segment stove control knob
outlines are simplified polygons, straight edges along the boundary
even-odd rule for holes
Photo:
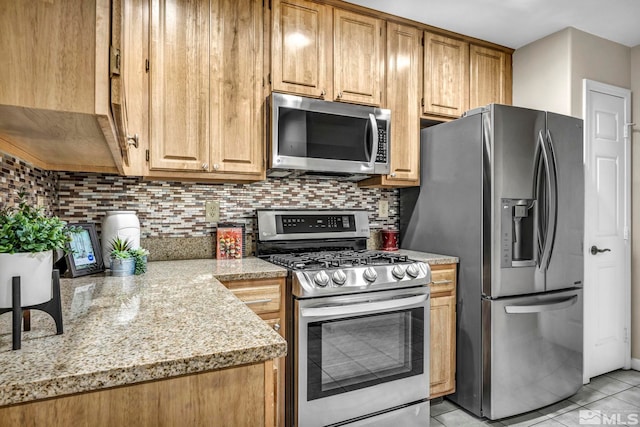
[[[346,281],[347,278],[345,274],[342,270],[337,270],[332,274],[332,278],[333,282],[340,286],[344,285]]]
[[[395,278],[399,280],[403,278],[405,275],[405,270],[399,265],[395,265],[392,270],[392,274]]]
[[[376,271],[372,268],[371,267],[367,267],[364,272],[363,275],[364,279],[369,282],[373,282],[377,279],[377,275]]]
[[[329,283],[330,280],[328,275],[323,271],[320,271],[314,275],[313,280],[316,285],[320,287],[326,287]]]
[[[419,267],[415,264],[411,264],[407,267],[406,272],[407,274],[413,278],[415,278],[420,274],[420,270]]]

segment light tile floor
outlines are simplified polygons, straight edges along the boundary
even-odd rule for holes
[[[445,399],[431,404],[431,427],[455,427],[498,426],[525,427],[531,426],[544,427],[568,427],[588,425],[595,425],[640,426],[640,372],[632,370],[619,370],[591,379],[590,383],[584,386],[573,396],[561,402],[521,415],[494,421],[478,418],[461,409],[453,403]],[[580,421],[581,410],[584,419],[581,425]],[[584,416],[593,416],[587,422]]]

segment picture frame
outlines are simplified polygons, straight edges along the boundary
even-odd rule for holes
[[[71,223],[67,225],[83,229],[77,233],[71,233],[71,240],[67,245],[67,250],[66,259],[68,270],[68,275],[75,277],[83,276],[101,272],[105,270],[100,243],[97,234],[95,224],[91,223]]]

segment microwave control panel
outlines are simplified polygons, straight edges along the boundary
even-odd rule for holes
[[[387,137],[385,129],[379,128],[378,131],[378,149],[376,157],[376,162],[381,163],[387,163]]]

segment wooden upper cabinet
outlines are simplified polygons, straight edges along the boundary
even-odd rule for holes
[[[0,28],[2,28],[0,80],[0,150],[19,157],[40,168],[53,170],[123,173],[121,150],[125,148],[118,142],[110,104],[110,44],[111,2],[107,0],[66,0],[62,1],[3,1],[0,5]]]
[[[209,44],[211,8],[208,1],[186,2],[177,6],[170,0],[151,0],[150,45],[150,169],[187,170],[208,170],[209,152]]]
[[[381,105],[384,76],[384,20],[305,0],[274,0],[272,8],[272,90],[325,99],[360,104]]]
[[[250,181],[264,179],[263,92],[263,8],[261,0],[218,0],[174,3],[167,0],[152,0],[151,8],[150,75],[150,155],[149,176],[188,179]],[[174,171],[162,174],[156,171]]]
[[[384,78],[384,36],[383,32],[384,24],[383,20],[339,9],[334,9],[334,100],[361,104],[380,105]]]
[[[417,185],[419,178],[420,145],[419,114],[419,107],[420,47],[421,31],[416,28],[388,22],[387,26],[386,97],[387,101],[385,105],[391,110],[392,123],[391,134],[391,169],[387,179],[391,181],[414,181],[411,185]]]
[[[148,30],[148,3],[144,0],[113,0],[111,35],[112,39],[111,92],[111,107],[123,159],[124,175],[144,175],[145,153],[148,142],[148,75],[146,71],[145,59],[147,54],[149,37]]]
[[[333,93],[331,76],[332,70],[332,53],[331,49],[332,21],[331,7],[304,0],[273,0],[272,11],[272,87],[274,91],[289,92],[312,97],[324,97],[328,94]]]
[[[424,47],[423,108],[422,113],[426,115],[434,114],[455,117],[459,117],[468,109],[469,103],[469,44],[463,41],[431,33],[424,32]]]
[[[489,48],[472,45],[470,47],[470,91],[469,108],[474,108],[492,103],[511,104],[511,55],[501,51]]]
[[[262,2],[257,0],[215,0],[212,14],[213,29],[210,47],[211,117],[211,171],[223,173],[259,173],[264,170],[263,153],[263,94],[262,79],[263,57],[263,15]]]

